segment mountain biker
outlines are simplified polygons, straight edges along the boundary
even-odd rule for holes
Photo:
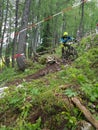
[[[61,36],[60,41],[62,48],[62,55],[64,52],[64,47],[66,47],[68,48],[69,51],[71,46],[69,45],[71,44],[67,44],[67,42],[75,40],[74,39],[74,38],[70,36],[68,36],[68,32],[64,32],[62,38]]]

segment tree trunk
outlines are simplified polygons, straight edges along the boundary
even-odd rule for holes
[[[26,38],[26,30],[22,31],[20,31],[19,35],[19,39],[18,44],[19,42],[18,47],[18,53],[19,55],[16,60],[17,62],[17,64],[20,70],[24,71],[26,67],[26,59],[25,52]],[[21,29],[19,30],[22,30],[26,28],[28,24],[29,15],[30,11],[30,6],[31,0],[25,0],[25,4],[24,8],[23,15],[21,23]]]
[[[4,23],[4,28],[2,34],[1,39],[0,52],[0,56],[2,59],[2,49],[3,45],[4,35],[6,31],[6,27],[8,14],[8,6],[9,0],[7,0],[6,7],[6,11]],[[3,2],[3,4],[4,4],[4,3]],[[2,21],[2,20],[1,19],[1,21]]]
[[[15,14],[16,12],[15,17],[16,15],[15,20],[15,32],[12,46],[12,67],[14,67],[14,55],[16,51],[16,48],[17,36],[15,35],[17,31],[18,21],[18,8],[19,0],[16,0],[16,10]]]
[[[5,64],[8,68],[10,65],[10,56],[9,58],[10,50],[10,44],[6,45],[5,58]]]
[[[3,1],[0,1],[0,58],[2,59],[1,55],[2,57],[2,38],[1,40],[2,34],[2,30],[3,18],[3,8],[2,10]]]
[[[82,39],[84,30],[83,28],[84,28],[83,24],[84,16],[84,0],[80,0],[83,2],[82,5],[81,18],[79,28],[80,39],[81,37]]]

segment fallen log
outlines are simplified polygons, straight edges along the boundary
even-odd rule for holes
[[[88,109],[84,106],[83,106],[77,97],[73,97],[72,99],[71,97],[72,102],[79,108],[86,118],[96,129],[97,130],[98,130],[98,120],[94,119],[94,118]]]
[[[55,49],[53,48],[54,49],[50,49],[40,52],[37,53],[39,56],[44,54],[48,53],[52,54],[55,53]]]

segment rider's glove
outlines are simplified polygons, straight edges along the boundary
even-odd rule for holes
[[[63,48],[64,46],[64,44],[62,43],[60,43],[60,47]]]

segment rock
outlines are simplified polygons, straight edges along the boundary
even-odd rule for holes
[[[79,122],[78,121],[77,128],[76,130],[94,130],[96,129],[92,126],[93,125],[88,122],[84,120],[83,120]]]
[[[54,57],[48,56],[47,59],[46,63],[51,64],[56,63],[56,59]]]
[[[17,87],[18,88],[20,88],[25,87],[21,84],[19,84]]]
[[[2,94],[5,92],[3,91],[9,87],[3,87],[1,88],[0,89],[0,98],[2,98]]]

